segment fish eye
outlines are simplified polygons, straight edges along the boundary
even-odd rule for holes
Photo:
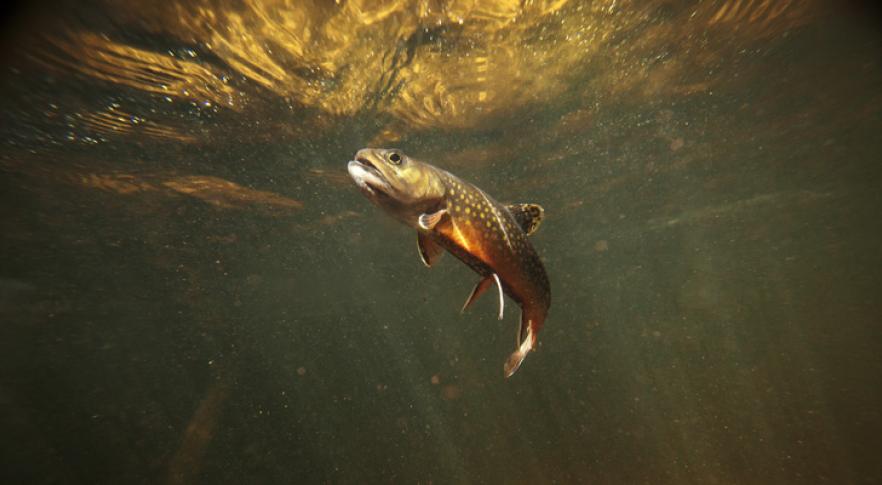
[[[398,153],[394,152],[389,155],[389,159],[392,163],[396,165],[400,165],[401,163],[402,158]]]

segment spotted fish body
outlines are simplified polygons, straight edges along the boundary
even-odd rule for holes
[[[496,282],[500,295],[500,318],[502,318],[502,291],[520,305],[522,310],[517,349],[509,358],[504,367],[506,377],[512,376],[528,353],[535,348],[538,334],[544,323],[550,304],[550,286],[543,264],[527,236],[537,229],[543,214],[541,207],[533,204],[502,205],[479,188],[441,169],[415,160],[394,149],[362,149],[349,164],[349,173],[365,195],[374,203],[418,232],[418,248],[424,263],[430,267],[446,249],[482,277],[465,304],[464,309]]]

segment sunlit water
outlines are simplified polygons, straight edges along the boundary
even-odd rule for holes
[[[2,470],[11,483],[876,483],[882,479],[877,455],[882,443],[880,327],[882,168],[882,39],[869,10],[814,1],[602,2],[356,2],[122,2],[109,0],[22,12],[6,24],[0,104],[0,409]],[[345,163],[364,146],[394,146],[473,182],[503,202],[539,202],[547,218],[533,239],[550,276],[554,302],[538,347],[515,376],[505,381],[501,364],[515,344],[517,312],[510,303],[505,321],[497,322],[495,301],[487,296],[463,316],[458,312],[477,276],[450,256],[428,271],[419,261],[412,232],[369,205],[346,175]]]

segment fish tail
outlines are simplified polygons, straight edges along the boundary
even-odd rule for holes
[[[533,343],[535,340],[531,331],[528,339],[524,340],[516,351],[510,355],[504,366],[505,376],[507,378],[511,377],[518,369],[527,355],[533,348]]]
[[[529,352],[534,350],[537,338],[534,329],[537,328],[536,321],[528,317],[531,312],[527,311],[523,311],[521,317],[521,325],[518,332],[519,346],[517,350],[510,355],[504,366],[505,378],[511,377],[518,369]]]

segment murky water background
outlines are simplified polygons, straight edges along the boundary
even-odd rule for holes
[[[880,337],[882,130],[882,42],[872,9],[813,1],[389,2],[147,2],[106,0],[23,10],[5,25],[0,103],[0,322],[0,413],[3,474],[13,483],[879,483],[882,428]],[[502,201],[542,203],[547,219],[533,239],[552,279],[553,305],[538,349],[511,380],[502,379],[502,363],[515,344],[516,310],[499,323],[490,297],[462,316],[457,313],[477,277],[450,256],[429,271],[418,261],[413,234],[369,205],[345,175],[345,162],[363,146],[395,146],[476,183]]]

